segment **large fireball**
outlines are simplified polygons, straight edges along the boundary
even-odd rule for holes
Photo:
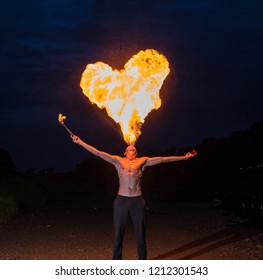
[[[107,113],[114,121],[120,125],[126,143],[134,145],[136,141],[141,133],[141,126],[144,122],[146,117],[152,110],[157,109],[161,106],[161,100],[159,96],[159,92],[164,81],[170,71],[167,59],[156,51],[150,48],[135,55],[124,65],[124,69],[118,70],[114,70],[108,65],[102,62],[97,62],[93,64],[88,64],[81,77],[80,85],[84,93],[89,99],[91,103],[95,103],[100,109],[105,109]]]

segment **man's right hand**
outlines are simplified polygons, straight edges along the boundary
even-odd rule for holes
[[[80,140],[78,136],[72,135],[71,134],[72,141],[75,143],[80,143]]]

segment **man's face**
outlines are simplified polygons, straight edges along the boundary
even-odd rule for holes
[[[135,147],[131,145],[127,147],[125,153],[126,158],[130,160],[135,159],[137,155],[137,152]]]

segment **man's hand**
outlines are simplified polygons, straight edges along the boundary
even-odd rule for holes
[[[197,151],[195,150],[191,150],[193,151],[189,152],[185,155],[186,159],[187,159],[191,158],[197,154]]]
[[[74,143],[78,143],[79,145],[80,141],[80,138],[74,135],[71,135],[72,140]]]

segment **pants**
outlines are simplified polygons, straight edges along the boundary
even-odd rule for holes
[[[114,202],[114,230],[115,234],[114,241],[113,260],[122,259],[122,246],[125,229],[126,224],[129,213],[130,214],[132,221],[137,241],[137,251],[139,259],[146,259],[146,251],[145,228],[145,201],[142,196],[130,197],[122,196],[118,195]]]

